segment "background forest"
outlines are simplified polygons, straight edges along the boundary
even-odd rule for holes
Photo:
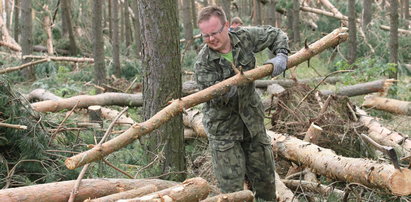
[[[323,129],[322,139],[311,143],[331,149],[341,156],[369,159],[392,165],[393,157],[383,152],[388,147],[394,148],[401,167],[407,169],[410,159],[411,145],[405,146],[411,133],[411,21],[409,0],[149,0],[113,0],[105,1],[57,0],[2,0],[0,6],[0,185],[3,189],[76,179],[83,168],[66,169],[66,159],[128,132],[133,124],[145,122],[173,101],[198,91],[193,81],[193,66],[203,42],[196,21],[197,12],[204,6],[217,4],[224,8],[228,19],[238,16],[244,21],[244,26],[272,25],[280,28],[288,34],[292,55],[340,27],[348,27],[348,41],[328,49],[293,68],[289,68],[284,75],[272,80],[267,77],[257,82],[276,83],[281,92],[267,92],[267,84],[259,87],[266,109],[266,128],[304,140],[312,123]],[[201,104],[173,118],[150,133],[138,136],[121,148],[84,168],[84,178],[123,178],[142,179],[155,178],[180,182],[188,178],[202,177],[215,186],[207,144],[207,138],[198,130]],[[304,201],[319,200],[410,201],[411,197],[396,195],[391,188],[369,185],[316,173],[314,182],[331,186],[345,193],[329,191],[324,193],[285,183],[295,198]],[[290,180],[291,170],[295,169],[294,179],[304,179],[304,162],[289,158],[278,150],[275,167],[282,180]],[[376,138],[365,123],[360,123],[362,117],[354,106],[363,106],[362,110],[392,133],[398,134],[401,140],[384,145],[384,140]],[[267,50],[256,54],[258,67],[271,56]],[[402,110],[377,107],[392,102]],[[376,97],[387,99],[378,104],[366,104]],[[369,134],[375,145],[361,138],[362,133]],[[411,190],[411,178],[406,186]]]

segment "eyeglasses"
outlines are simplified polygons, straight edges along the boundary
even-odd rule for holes
[[[220,34],[223,30],[225,26],[223,23],[223,26],[216,32],[215,32],[208,34],[202,34],[201,32],[201,37],[204,39],[208,39],[213,36],[213,37],[218,34]]]

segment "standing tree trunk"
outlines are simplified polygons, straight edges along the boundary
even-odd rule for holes
[[[410,1],[408,0],[403,0],[403,5],[402,5],[404,12],[404,18],[406,21],[406,26],[409,26],[405,28],[407,28],[407,29],[411,28],[411,24],[410,20],[411,20],[409,7]]]
[[[43,24],[45,31],[47,35],[47,51],[49,55],[53,55],[54,54],[53,39],[52,32],[51,28],[52,24],[50,20],[50,12],[48,8],[48,5],[44,5],[43,7],[44,11],[44,15]]]
[[[21,7],[22,13],[21,18],[23,23],[21,24],[22,36],[21,41],[22,51],[22,55],[30,55],[32,52],[33,41],[32,40],[32,4],[31,0],[26,0],[22,2],[22,9]],[[23,72],[24,78],[29,81],[33,81],[36,80],[35,72],[33,67],[29,67],[23,70]],[[31,61],[31,59],[26,58],[28,59],[23,59],[23,63],[27,63]]]
[[[136,1],[131,1],[131,5],[133,10],[134,16],[133,20],[134,30],[134,36],[135,50],[137,58],[140,58],[141,47],[140,30],[140,26],[139,15],[138,6]]]
[[[276,18],[275,14],[276,0],[271,0],[266,4],[265,9],[265,15],[266,17],[264,21],[264,24],[275,26],[276,26]]]
[[[19,27],[19,23],[20,7],[20,0],[15,0],[14,14],[13,18],[14,24],[14,28],[13,33],[14,35],[14,39],[18,44],[19,40],[19,36],[20,32]]]
[[[260,25],[262,24],[261,15],[261,4],[259,0],[253,0],[253,4],[252,19],[252,25]]]
[[[372,6],[373,0],[363,0],[363,5],[362,22],[362,28],[365,33],[367,29],[367,27],[371,21],[372,15]]]
[[[300,5],[299,0],[293,0],[293,16],[292,25],[294,37],[294,45],[297,47],[299,47],[300,39],[300,27],[299,29],[300,21],[299,13],[300,9]]]
[[[190,6],[191,0],[182,0],[182,7],[181,11],[183,14],[183,19],[184,33],[184,37],[187,43],[186,44],[186,45],[190,45],[190,43],[189,41],[193,39],[193,29],[191,13],[191,4]]]
[[[192,18],[192,22],[193,28],[198,28],[197,25],[197,15],[196,2],[195,0],[191,0],[191,6]]]
[[[132,36],[131,38],[132,33],[130,20],[130,16],[128,8],[129,8],[129,4],[127,0],[125,0],[124,3],[124,15],[125,33],[125,37],[126,47],[129,47],[131,45],[132,41]]]
[[[218,1],[218,5],[220,5],[223,9],[224,10],[228,21],[230,22],[231,20],[231,10],[230,8],[231,4],[231,0],[218,0],[217,3]]]
[[[355,4],[355,0],[349,0],[348,3],[348,10],[349,14],[348,19],[349,37],[348,42],[348,62],[349,64],[353,64],[355,62],[356,58],[357,45],[356,36],[356,19]]]
[[[112,49],[113,59],[113,68],[115,72],[116,77],[119,78],[121,77],[120,60],[120,55],[119,50],[120,46],[119,35],[119,14],[118,16],[119,9],[118,4],[118,0],[112,0],[111,3],[112,12],[111,10],[112,17],[111,15],[112,33],[112,45],[113,51]]]
[[[389,62],[395,64],[395,68],[396,70],[395,72],[391,72],[389,76],[390,78],[397,79],[398,75],[398,66],[397,68],[398,62],[398,28],[399,24],[398,5],[398,0],[392,0],[390,6],[390,41],[389,45],[390,53],[390,58]]]
[[[286,13],[287,21],[287,34],[289,38],[289,41],[292,43],[294,43],[293,24],[293,17],[294,17],[292,13],[294,13],[291,11],[293,11],[291,7],[289,6],[288,5]]]
[[[112,9],[111,0],[108,0],[108,20],[109,30],[108,29],[109,36],[110,41],[112,38],[112,29],[113,31],[112,24]]]
[[[73,29],[71,21],[70,3],[69,0],[61,0],[62,6],[62,12],[64,13],[64,17],[66,22],[67,30],[69,35],[70,47],[70,54],[72,55],[76,55],[77,53],[77,48],[74,35]],[[100,15],[101,17],[101,14]]]
[[[105,83],[106,75],[106,71],[104,57],[104,43],[102,33],[102,1],[98,1],[96,0],[94,1],[93,2],[93,32],[94,38],[93,42],[94,50],[94,79],[97,84],[100,84]]]
[[[174,0],[141,0],[138,2],[139,10],[140,26],[142,33],[141,38],[143,50],[142,53],[142,64],[144,73],[143,86],[143,111],[145,120],[149,119],[167,105],[167,103],[173,99],[179,99],[181,96],[181,86],[182,88],[180,61],[178,20],[177,13],[177,2]],[[142,142],[150,154],[166,157],[161,159],[162,173],[180,172],[167,178],[182,181],[185,177],[185,169],[182,115],[180,114],[171,119],[168,123],[162,125],[159,129],[142,139]],[[169,83],[173,80],[173,84]]]

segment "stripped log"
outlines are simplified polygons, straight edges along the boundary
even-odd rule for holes
[[[160,189],[164,189],[176,185],[176,182],[154,179],[84,179],[81,183],[79,190],[76,196],[76,201],[83,201],[89,198],[97,198],[129,190],[138,188],[149,185],[154,185]],[[5,201],[13,202],[28,201],[55,202],[67,202],[70,196],[70,192],[76,181],[75,179],[70,181],[67,181],[51,183],[14,188],[0,190],[0,200]]]
[[[364,97],[364,101],[362,105],[363,107],[372,108],[389,112],[397,114],[399,114],[411,116],[411,102],[404,101],[393,99],[386,98],[373,95],[369,95]]]
[[[211,197],[205,199],[200,202],[253,202],[254,200],[254,193],[249,190],[241,190],[243,191],[233,192],[234,193],[221,194]]]
[[[302,191],[304,192],[308,192],[320,194],[323,196],[327,196],[331,194],[333,194],[341,200],[344,196],[345,192],[337,189],[333,187],[324,185],[322,184],[312,182],[299,180],[282,180],[283,183],[289,188],[293,190],[300,189],[304,190]]]
[[[122,148],[136,140],[142,136],[158,128],[172,118],[183,112],[184,110],[199,104],[210,100],[215,97],[220,96],[227,92],[231,87],[248,83],[260,78],[270,75],[273,69],[273,65],[267,64],[245,72],[236,75],[196,93],[174,101],[145,122],[133,125],[127,131],[105,143],[100,147],[96,147],[66,159],[65,164],[67,168],[72,169],[100,159]],[[346,32],[348,28],[339,28],[316,42],[290,56],[287,65],[288,68],[293,67],[301,63],[326,49],[337,45],[346,40],[348,36]]]
[[[328,90],[324,90],[320,91],[323,95],[330,95],[334,94],[339,95],[351,97],[354,96],[369,94],[371,93],[378,92],[382,93],[386,91],[392,84],[394,80],[392,79],[382,79],[380,80],[379,80],[363,83],[353,85],[349,86],[345,86],[340,88],[335,91]]]
[[[368,136],[378,143],[382,145],[393,147],[400,156],[409,156],[411,151],[411,141],[409,137],[394,131],[392,131],[385,127],[380,124],[377,120],[372,117],[367,115],[366,111],[359,109],[358,106],[355,110],[357,115],[359,116],[359,121],[363,124],[368,128]]]
[[[316,173],[334,179],[354,183],[359,183],[372,188],[378,188],[390,192],[395,195],[404,196],[411,194],[411,170],[404,168],[396,169],[391,165],[385,163],[381,163],[371,160],[359,158],[352,158],[336,155],[332,150],[320,147],[311,143],[306,142],[291,136],[287,136],[269,131],[268,134],[272,140],[273,147],[273,151],[292,161],[302,164],[311,168]]]
[[[76,96],[69,98],[65,98],[58,100],[48,100],[35,103],[31,104],[32,108],[36,111],[41,112],[55,112],[60,111],[64,109],[70,109],[78,103],[77,108],[86,108],[92,105],[102,105],[100,106],[108,105],[131,106],[131,107],[136,106],[142,106],[142,94],[137,94],[115,93],[102,93],[104,94],[93,95],[95,96],[89,95],[82,95]]]
[[[133,198],[146,195],[154,192],[159,191],[157,187],[157,186],[150,184],[152,185],[147,185],[136,189],[132,189],[127,191],[117,193],[99,198],[89,200],[85,200],[85,202],[113,202],[122,199],[126,199]]]
[[[188,202],[199,201],[206,198],[210,192],[210,188],[207,181],[199,177],[188,179],[182,183],[169,188],[136,198],[123,200],[118,200],[122,202],[147,201],[169,201]]]
[[[277,201],[282,202],[298,202],[298,200],[293,193],[282,181],[280,177],[276,171],[275,174],[275,185],[276,191]]]

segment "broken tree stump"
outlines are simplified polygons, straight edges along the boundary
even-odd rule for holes
[[[373,95],[368,95],[364,97],[364,101],[362,105],[363,107],[372,108],[389,112],[396,114],[406,115],[411,116],[411,102],[404,101],[393,99],[386,98]]]
[[[136,198],[124,200],[120,200],[121,202],[148,201],[173,201],[186,202],[199,201],[206,198],[210,192],[210,188],[207,181],[199,177],[188,179],[182,183],[166,189]]]
[[[315,172],[330,178],[348,182],[359,183],[372,188],[378,188],[390,192],[395,195],[404,196],[411,194],[411,170],[405,168],[395,169],[394,166],[385,163],[381,163],[371,160],[359,158],[352,158],[336,155],[332,150],[320,147],[311,143],[306,142],[294,137],[275,133],[268,130],[268,134],[272,140],[273,147],[273,151],[292,161],[297,162],[309,167]]]
[[[155,179],[83,179],[79,188],[79,191],[76,196],[76,201],[83,201],[89,198],[97,198],[128,190],[135,189],[151,184],[156,186],[160,189],[164,189],[176,185],[177,183],[170,181]],[[28,186],[17,188],[13,188],[0,190],[0,199],[6,201],[14,202],[27,201],[56,202],[67,202],[70,196],[70,192],[76,181],[77,180],[67,181]]]

